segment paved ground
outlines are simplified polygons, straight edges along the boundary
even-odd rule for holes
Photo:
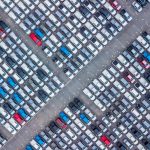
[[[58,113],[63,108],[74,98],[72,97],[78,96],[82,98],[87,105],[91,104],[90,103],[82,93],[82,89],[86,87],[91,81],[95,77],[100,74],[100,73],[110,62],[113,59],[124,49],[128,46],[130,42],[134,40],[143,30],[147,30],[149,25],[150,25],[150,12],[149,14],[150,5],[149,5],[144,9],[142,13],[138,14],[131,8],[126,6],[129,4],[124,4],[127,9],[132,15],[134,19],[133,20],[124,30],[123,32],[119,34],[116,38],[109,43],[98,56],[97,55],[93,61],[89,64],[70,82],[67,85],[59,94],[54,97],[52,101],[48,102],[48,104],[43,108],[40,111],[31,121],[27,123],[25,127],[22,128],[15,137],[12,137],[11,138],[8,142],[2,149],[3,150],[16,150],[22,150],[24,147],[38,131],[44,128]],[[28,39],[26,34],[22,34],[22,32],[18,27],[18,26],[13,23],[3,12],[4,11],[0,10],[0,14],[4,14],[0,17],[3,19],[10,25],[12,29],[17,30],[15,31],[19,34],[23,41],[26,41],[31,48],[38,54],[41,59],[53,69],[56,73],[57,74],[62,77],[64,81],[67,81],[66,77],[62,74],[61,70],[59,70],[53,65],[49,59],[45,59],[44,55],[40,52],[40,50],[29,40],[30,41],[25,40]],[[99,110],[94,107],[96,106],[92,104],[91,107],[95,112],[97,114],[101,113],[100,112]],[[0,133],[1,131],[8,137],[10,137],[10,136],[5,130],[0,127]]]

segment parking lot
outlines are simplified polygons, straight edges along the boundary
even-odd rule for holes
[[[131,3],[123,3],[123,7],[125,7],[129,12],[132,15],[133,19],[126,28],[113,39],[88,65],[80,72],[78,74],[75,78],[68,82],[68,78],[63,74],[62,69],[58,69],[55,65],[52,65],[53,62],[43,54],[37,46],[30,40],[26,34],[23,34],[23,32],[18,26],[14,24],[11,19],[7,17],[7,14],[3,13],[4,14],[0,17],[9,24],[12,30],[18,33],[23,42],[27,43],[39,57],[49,68],[53,69],[55,74],[59,76],[61,80],[68,84],[54,97],[52,101],[49,101],[47,105],[42,108],[35,117],[26,124],[16,135],[16,136],[11,138],[8,142],[2,149],[8,150],[13,148],[19,150],[24,148],[27,143],[31,140],[31,138],[47,125],[50,121],[55,118],[58,114],[68,103],[68,102],[72,101],[73,97],[79,96],[84,101],[87,106],[91,105],[90,108],[93,111],[99,116],[102,112],[94,105],[93,105],[91,101],[87,100],[87,98],[82,91],[96,76],[100,74],[103,69],[110,64],[111,60],[112,60],[134,40],[135,40],[138,35],[144,30],[149,31],[148,27],[150,24],[149,18],[150,16],[148,13],[149,9],[149,5],[145,8],[144,8],[142,12],[138,14],[131,7]],[[6,132],[3,133],[9,138],[12,136]],[[1,15],[3,10],[0,10]]]

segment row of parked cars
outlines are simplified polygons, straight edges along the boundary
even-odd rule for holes
[[[145,31],[140,35],[138,36],[136,40],[132,42],[132,43],[123,53],[118,56],[116,60],[113,61],[111,66],[104,70],[103,70],[101,75],[90,83],[87,88],[86,87],[83,91],[99,108],[103,111],[105,111],[107,107],[108,107],[118,98],[123,95],[128,99],[134,103],[136,103],[136,99],[141,99],[142,95],[144,95],[149,92],[150,86],[150,35]],[[105,96],[107,96],[109,100],[105,100]],[[103,97],[103,101],[101,97]]]
[[[63,68],[63,72],[71,79],[86,65],[92,60],[94,56],[98,54],[106,44],[123,29],[132,19],[129,13],[124,9],[122,9],[121,5],[117,1],[113,0],[105,1],[107,0],[93,0],[95,1],[87,0],[80,1],[76,0],[64,0],[60,1],[52,0],[54,1],[46,0],[42,2],[36,1],[9,1],[9,3],[4,0],[4,1],[2,6],[5,12],[7,7],[7,12],[12,19],[23,29],[36,44],[38,46],[44,51],[48,57],[52,56],[52,60],[59,68]],[[11,17],[15,15],[17,17]]]
[[[139,150],[146,150],[150,148],[149,131],[150,123],[148,110],[150,109],[150,105],[146,110],[145,108],[145,114],[143,114],[137,110],[138,105],[135,109],[132,106],[131,112],[127,111],[125,114],[125,109],[121,109],[121,103],[119,102],[111,106],[109,111],[98,118],[91,110],[86,107],[82,101],[78,98],[74,98],[74,100],[68,104],[68,106],[64,108],[64,110],[60,112],[58,117],[53,121],[51,121],[49,125],[43,130],[36,134],[29,144],[24,148],[27,150],[43,150],[41,149],[50,150],[58,149],[73,150],[78,150],[82,149],[86,150],[90,149],[91,150],[105,150],[109,149],[112,150],[121,149],[126,150],[130,149],[135,148]],[[119,111],[119,114],[112,114],[116,108],[116,112]]]
[[[136,0],[132,2],[132,5],[134,9],[138,12],[140,12],[144,9],[142,8],[145,7],[149,2],[150,4],[150,0]]]
[[[114,60],[110,66],[102,71],[101,75],[94,79],[83,91],[83,92],[100,110],[104,112],[107,119],[106,123],[108,127],[112,129],[113,124],[117,122],[116,126],[117,128],[112,130],[115,135],[116,133],[118,138],[121,138],[123,133],[129,138],[121,141],[124,143],[120,144],[120,149],[131,149],[135,147],[140,150],[145,149],[150,149],[149,131],[150,123],[150,112],[149,114],[150,106],[150,92],[149,94],[150,88],[150,34],[145,31],[140,35],[133,41],[129,47],[128,47]],[[122,130],[121,132],[117,130]],[[128,145],[128,148],[125,147]],[[107,130],[106,128],[103,129]],[[126,127],[128,130],[127,132]],[[116,149],[112,148],[114,150]]]
[[[23,43],[21,39],[17,35],[17,34],[12,31],[6,23],[0,20],[0,30],[3,31],[0,35],[0,64],[1,62],[0,71],[0,98],[1,96],[0,103],[1,103],[0,110],[0,122],[10,133],[14,134],[28,121],[39,111],[41,107],[43,107],[46,103],[48,101],[55,95],[64,87],[64,83],[56,76],[54,75],[53,71],[46,66],[32,51],[27,45]]]

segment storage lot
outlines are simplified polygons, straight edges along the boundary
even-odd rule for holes
[[[54,108],[55,110],[57,105],[61,105],[60,108],[63,104],[63,106],[67,104],[67,101],[69,101],[67,97],[70,96],[70,97],[78,95],[81,91],[81,89],[85,88],[85,84],[87,87],[87,82],[84,82],[88,80],[88,82],[91,82],[91,79],[96,76],[95,75],[94,72],[96,72],[99,74],[101,69],[100,68],[98,65],[98,63],[100,63],[106,65],[110,62],[105,62],[105,59],[108,57],[112,57],[112,54],[106,55],[107,54],[109,50],[108,48],[111,47],[113,55],[116,55],[113,53],[117,53],[116,49],[120,51],[120,48],[117,47],[121,47],[124,48],[127,46],[126,44],[132,41],[138,34],[141,31],[147,27],[148,22],[144,23],[147,24],[145,25],[138,20],[135,20],[139,17],[144,18],[150,17],[145,13],[148,11],[146,7],[145,9],[142,13],[138,15],[138,17],[136,15],[134,11],[133,15],[134,17],[135,17],[135,19],[131,24],[131,28],[124,30],[128,32],[124,33],[123,33],[119,36],[118,37],[122,44],[117,40],[110,43],[110,45],[104,49],[105,52],[100,54],[99,56],[94,59],[93,63],[86,67],[85,70],[85,71],[89,72],[86,74],[81,72],[80,74],[79,72],[78,78],[74,79],[71,83],[69,83],[68,87],[66,87],[55,99],[54,97],[54,102],[57,98],[57,101],[52,104],[53,110]],[[24,144],[28,143],[24,141],[24,142],[19,138],[17,136],[22,135],[23,131],[25,131],[27,128],[27,133],[23,133],[27,135],[22,138],[29,140],[31,135],[28,134],[29,132],[29,131],[35,126],[31,124],[35,124],[36,120],[37,122],[40,121],[35,119],[37,118],[34,118],[24,129],[20,131],[18,135],[14,138],[13,137],[12,141],[16,139],[21,141],[20,142],[21,144],[26,143]],[[48,110],[50,108],[50,104],[49,104],[35,117],[37,117],[40,115],[39,119],[41,120],[41,124],[36,126],[37,127],[37,131],[42,125],[42,127],[46,126],[43,124],[47,124],[48,121],[46,116],[47,115],[51,115]],[[61,99],[62,100],[64,101],[65,98],[66,103],[62,104],[58,101],[60,101],[60,98],[57,97],[61,95],[64,95]],[[8,21],[12,27],[17,27],[10,23],[9,17],[7,21]],[[43,112],[47,112],[47,114],[45,115],[45,119],[41,116],[45,113]],[[34,47],[34,43],[33,45],[29,40],[28,43]],[[74,89],[77,89],[75,93],[71,91],[74,91]],[[24,39],[29,39],[24,36],[23,38]],[[102,56],[105,56],[104,58],[100,60],[100,58],[102,58]],[[137,26],[136,27],[132,24],[137,24]],[[60,109],[58,106],[58,111],[59,113]],[[57,112],[55,112],[55,117],[57,114]],[[32,131],[31,134],[34,135],[32,133],[36,131]],[[67,93],[64,91],[70,91]],[[140,31],[139,29],[138,27],[140,27]],[[9,144],[8,142],[8,146],[9,148]],[[24,137],[29,136],[26,138]],[[149,20],[147,19],[146,19],[147,21]],[[96,69],[99,68],[99,70]],[[90,79],[87,79],[89,78],[90,76]],[[70,101],[72,99],[71,97]],[[52,116],[51,116],[52,118],[54,117]],[[139,25],[142,24],[141,26]],[[126,40],[123,39],[128,39]],[[113,50],[112,48],[113,46]]]

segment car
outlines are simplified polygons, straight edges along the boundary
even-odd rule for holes
[[[65,142],[66,143],[70,145],[72,142],[72,140],[68,137],[69,136],[64,133],[61,133],[60,136]]]
[[[92,101],[95,100],[95,97],[86,87],[83,91],[84,94],[88,96],[88,99],[89,97]]]
[[[100,141],[101,141],[108,146],[112,144],[111,143],[107,136],[103,135],[100,137]]]
[[[37,39],[39,38],[34,34],[36,33],[30,33],[29,36],[37,45],[37,46],[41,46],[42,44],[41,40]]]
[[[125,20],[129,22],[133,19],[131,15],[124,9],[121,9],[120,13]]]
[[[147,5],[147,0],[135,0],[143,7]]]
[[[56,122],[62,129],[66,129],[67,127],[67,126],[59,117],[58,119],[57,117]]]
[[[133,76],[131,76],[131,75],[128,71],[124,71],[122,74],[123,77],[129,82],[134,83],[135,82],[135,78],[134,80]]]
[[[66,133],[72,140],[76,140],[77,138],[76,134],[70,129],[68,129],[67,128]]]
[[[69,118],[63,111],[59,113],[59,117],[67,124],[70,124],[71,122],[70,118]]]
[[[142,11],[142,7],[137,1],[133,1],[132,5],[134,9],[138,12],[141,12]]]
[[[149,69],[150,67],[150,65],[142,56],[137,58],[137,62],[143,67],[147,69]]]
[[[18,113],[25,121],[29,121],[31,117],[27,114],[23,108],[19,108],[21,109],[18,109]]]
[[[59,137],[56,137],[55,140],[58,146],[64,149],[68,148],[67,147],[66,142],[65,144],[64,140]]]
[[[125,70],[123,66],[120,64],[122,63],[120,63],[116,60],[115,60],[111,63],[121,72],[123,72]]]
[[[79,108],[83,110],[85,109],[85,107],[81,100],[78,98],[74,98],[74,102],[78,107]]]
[[[113,8],[117,10],[118,12],[121,8],[121,5],[116,1],[118,0],[109,0],[109,2]]]
[[[112,14],[110,15],[115,15],[116,13],[116,11],[109,2],[106,2],[104,5],[107,10]]]
[[[115,16],[115,18],[118,22],[119,20],[119,23],[123,25],[124,27],[129,23],[120,15],[122,14],[117,13]]]
[[[24,125],[25,123],[25,122],[18,113],[15,113],[13,116],[13,117],[16,121],[17,122],[21,125]]]
[[[135,83],[134,85],[137,89],[137,90],[143,94],[146,94],[146,91],[142,85],[138,83]]]
[[[45,147],[47,145],[45,141],[44,141],[40,135],[36,135],[34,138],[35,140],[40,146]]]
[[[49,125],[49,126],[52,131],[52,132],[56,133],[60,133],[61,131],[61,130],[56,124],[53,120]]]
[[[76,125],[80,128],[81,128],[81,130],[85,131],[86,130],[86,126],[79,120],[81,119],[76,118],[74,121]]]
[[[90,11],[87,9],[88,8],[82,5],[79,7],[79,11],[85,18],[89,18],[91,15]]]
[[[35,149],[40,150],[42,150],[42,148],[33,138],[30,142],[31,146]]]
[[[91,122],[87,116],[83,113],[81,113],[80,112],[79,117],[82,121],[83,122],[88,125],[92,124],[91,123]]]

